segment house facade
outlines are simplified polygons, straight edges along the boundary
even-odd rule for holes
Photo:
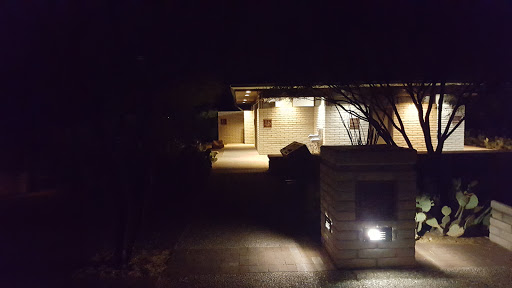
[[[354,145],[358,137],[365,138],[368,130],[368,123],[348,113],[344,110],[320,98],[310,97],[297,98],[283,97],[271,99],[262,99],[259,95],[259,91],[269,88],[264,86],[232,86],[231,91],[236,103],[240,107],[241,111],[218,112],[218,123],[219,139],[227,143],[239,143],[254,144],[259,154],[280,154],[280,149],[294,141],[306,144],[311,152],[319,152],[319,147],[323,145]],[[404,97],[396,106],[404,124],[405,130],[414,148],[419,151],[426,151],[425,142],[415,106]],[[443,151],[459,151],[464,149],[464,123],[462,123],[445,142]],[[437,105],[434,105],[430,118],[431,132],[434,148],[437,144]],[[391,129],[393,138],[398,146],[407,147],[406,142],[398,131]],[[442,119],[448,119],[452,112],[451,106],[447,103],[443,106]],[[355,110],[348,106],[344,106],[349,110]],[[458,113],[463,113],[463,109],[459,109]],[[384,143],[381,138],[378,143]]]

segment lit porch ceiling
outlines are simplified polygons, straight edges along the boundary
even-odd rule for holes
[[[247,104],[252,105],[257,101],[258,97],[258,92],[254,90],[238,90],[234,92],[235,94],[235,101],[237,105],[243,104]]]
[[[247,109],[257,102],[259,95],[259,90],[268,89],[268,87],[258,86],[231,86],[231,92],[237,106]]]

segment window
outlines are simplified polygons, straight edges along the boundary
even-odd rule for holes
[[[227,119],[220,119],[220,124],[223,125],[227,125]]]
[[[360,119],[358,118],[350,118],[350,129],[359,129],[360,127]]]

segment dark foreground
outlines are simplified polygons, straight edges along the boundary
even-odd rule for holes
[[[77,278],[70,277],[79,266],[85,264],[79,261],[88,253],[87,244],[95,241],[94,226],[95,220],[72,215],[82,213],[73,208],[63,209],[50,197],[12,203],[2,208],[14,214],[2,214],[3,230],[10,233],[2,235],[2,242],[16,246],[2,245],[2,255],[8,255],[2,259],[2,287],[246,287],[509,287],[512,280],[512,254],[481,237],[477,242],[424,242],[417,245],[418,266],[414,269],[335,270],[319,243],[317,227],[318,214],[314,207],[317,200],[312,184],[286,181],[264,173],[220,174],[213,173],[205,190],[201,191],[189,190],[190,196],[187,201],[176,203],[176,215],[157,223],[166,228],[168,234],[159,236],[156,246],[172,250],[165,270],[159,277],[133,278],[103,278],[99,277]],[[9,217],[14,215],[30,227],[30,231],[15,225],[9,226]],[[36,201],[50,201],[43,207]],[[28,209],[36,209],[29,214],[22,214]]]

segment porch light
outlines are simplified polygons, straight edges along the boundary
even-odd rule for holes
[[[390,227],[381,227],[379,228],[365,228],[363,231],[364,240],[367,241],[391,241],[392,239],[392,228]]]
[[[331,233],[332,233],[332,220],[326,215],[328,214],[324,214],[325,218],[325,220],[324,224],[326,229]]]
[[[251,96],[249,94],[245,94],[246,97]]]
[[[251,91],[249,90],[247,90],[246,93],[251,93]],[[247,94],[246,96],[248,96]]]

